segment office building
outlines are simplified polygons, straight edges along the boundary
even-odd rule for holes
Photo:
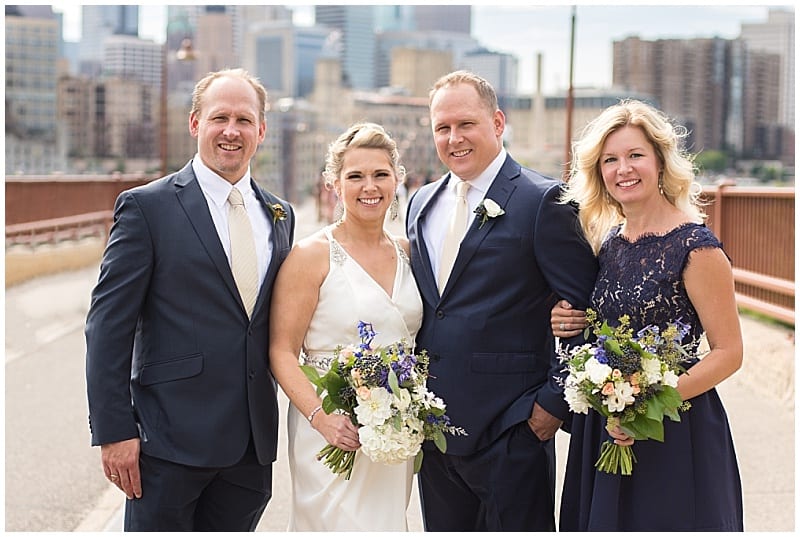
[[[377,45],[375,74],[377,87],[382,88],[391,85],[392,55],[392,50],[396,48],[415,49],[422,51],[428,50],[449,53],[452,57],[453,69],[462,64],[462,60],[466,54],[479,48],[479,42],[468,34],[440,31],[421,32],[417,31],[387,31],[376,34]]]
[[[613,42],[613,87],[623,90],[652,95],[666,114],[690,130],[687,144],[688,150],[695,151],[714,149],[719,150],[725,147],[725,124],[727,119],[729,94],[730,54],[731,41],[717,38],[642,40],[636,36]]]
[[[414,12],[415,30],[424,32],[435,31],[441,31],[471,35],[471,5],[414,5]]]
[[[410,96],[427,98],[431,88],[438,78],[453,70],[454,66],[452,51],[396,47],[391,50],[391,73],[390,84],[391,88],[399,90]]]
[[[793,9],[769,9],[767,21],[762,23],[745,23],[741,25],[741,39],[747,44],[747,49],[753,52],[778,54],[780,65],[778,76],[779,84],[779,121],[781,125],[794,129],[795,119],[795,47],[794,24],[795,14]]]
[[[47,173],[63,168],[64,152],[58,145],[57,129],[53,121],[57,116],[57,65],[59,45],[61,41],[60,22],[53,14],[51,9],[27,11],[16,6],[6,6],[5,32],[5,173]]]
[[[343,83],[345,87],[359,90],[376,88],[375,71],[375,6],[369,5],[316,5],[314,9],[315,17],[315,23],[337,31],[338,39],[337,46],[342,63]]]
[[[331,31],[324,27],[296,27],[289,21],[271,21],[252,24],[245,35],[243,61],[244,67],[251,73],[258,77],[268,90],[271,98],[288,97],[305,97],[312,91],[314,83],[315,64],[324,51],[327,39]]]
[[[465,54],[457,67],[474,72],[487,80],[494,87],[502,106],[503,97],[516,95],[518,83],[518,59],[513,55],[505,53],[491,51],[484,48],[480,48]]]
[[[81,27],[81,40],[79,48],[79,56],[80,72],[88,76],[96,76],[101,72],[106,38],[113,35],[120,35],[138,37],[138,25],[139,7],[135,5],[85,5],[81,7],[82,12]]]

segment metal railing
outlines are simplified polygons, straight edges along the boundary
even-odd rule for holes
[[[88,237],[107,237],[113,218],[113,210],[105,210],[84,214],[36,221],[32,222],[6,225],[5,231],[6,235],[6,247],[21,244],[32,246],[47,243],[54,243],[64,240],[75,240]]]
[[[738,187],[723,183],[716,186],[704,188],[704,196],[711,203],[705,208],[708,215],[708,225],[722,242],[726,252],[732,261],[737,301],[740,306],[792,325],[795,321],[795,188],[771,187]]]
[[[737,301],[740,306],[792,325],[795,321],[795,188],[739,187],[725,184],[703,188],[709,227],[718,236],[733,264]],[[135,176],[99,178],[63,177],[49,180],[41,177],[30,178],[10,177],[6,179],[6,247],[16,244],[31,245],[92,235],[105,235],[110,228],[114,198],[123,190],[147,182],[149,177]],[[64,214],[71,209],[78,214]]]

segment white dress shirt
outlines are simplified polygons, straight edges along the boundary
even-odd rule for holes
[[[450,179],[445,189],[432,204],[428,210],[422,225],[422,232],[428,252],[433,274],[438,274],[444,239],[455,208],[456,199],[455,184],[460,178],[450,171]],[[485,170],[475,179],[469,182],[471,186],[467,193],[467,202],[469,213],[472,217],[467,219],[467,230],[474,220],[474,211],[485,196],[506,159],[507,151],[502,147],[500,152]]]
[[[232,187],[230,183],[208,168],[197,154],[192,162],[193,169],[207,202],[211,216],[229,263],[231,262],[231,249],[228,225],[228,218],[229,204],[227,200]],[[271,238],[272,228],[267,210],[256,197],[250,182],[250,168],[233,187],[239,189],[242,194],[246,210],[252,226],[258,263],[259,282],[263,282],[272,254],[272,245]]]

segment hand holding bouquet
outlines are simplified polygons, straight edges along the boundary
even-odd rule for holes
[[[623,315],[619,320],[619,326],[612,328],[605,322],[599,322],[594,311],[587,309],[587,319],[596,337],[594,342],[570,349],[560,348],[558,352],[568,374],[564,382],[564,394],[572,412],[587,414],[590,407],[607,418],[607,430],[619,426],[625,434],[637,440],[654,439],[664,441],[663,420],[665,416],[674,421],[681,421],[678,412],[689,410],[690,402],[683,402],[677,390],[678,375],[686,370],[682,365],[690,358],[688,351],[691,345],[681,343],[690,327],[679,320],[662,329],[651,324],[634,335],[629,327],[629,316]],[[596,467],[603,472],[630,475],[635,461],[632,446],[621,446],[607,440],[603,444]]]
[[[322,410],[329,414],[337,411],[349,415],[354,424],[358,426],[361,449],[371,460],[388,464],[399,463],[415,457],[414,472],[418,471],[421,465],[423,452],[420,448],[424,440],[432,440],[441,452],[447,451],[445,434],[467,434],[463,429],[452,426],[445,412],[446,404],[426,387],[429,359],[425,351],[414,354],[404,340],[384,347],[372,348],[372,342],[376,334],[371,324],[360,321],[358,325],[360,344],[337,347],[328,372],[321,376],[314,366],[302,365],[301,369],[317,389],[318,394],[323,394]],[[356,452],[347,452],[329,444],[317,455],[334,473],[343,474],[349,480]]]

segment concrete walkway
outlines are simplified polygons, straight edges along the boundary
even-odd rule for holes
[[[84,347],[82,330],[91,290],[98,274],[97,259],[82,268],[36,278],[6,289],[6,531],[121,531],[123,495],[105,482],[100,467],[98,450],[89,446],[82,370]],[[741,320],[745,338],[745,359],[743,368],[719,387],[732,426],[744,490],[745,524],[746,531],[795,531],[794,357],[794,330],[743,315]],[[281,422],[279,453],[274,468],[273,497],[257,529],[261,532],[284,532],[289,514],[290,482],[286,460],[285,428]],[[297,237],[302,237],[320,228],[313,205],[302,205],[299,210]],[[423,531],[416,489],[409,510],[409,530]],[[558,434],[559,468],[557,490],[560,486],[568,435]],[[285,410],[286,398],[280,397]]]

